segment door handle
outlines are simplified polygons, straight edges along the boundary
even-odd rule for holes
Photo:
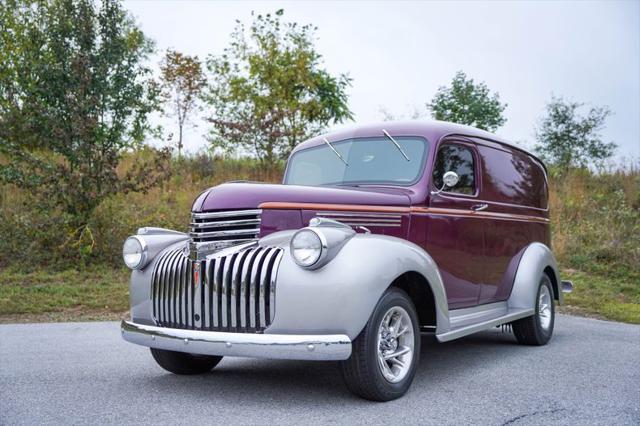
[[[482,211],[487,209],[488,208],[488,204],[484,203],[480,204],[477,204],[472,206],[471,209],[472,210],[476,212]]]

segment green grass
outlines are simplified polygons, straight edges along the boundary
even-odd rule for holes
[[[0,322],[85,320],[114,319],[124,316],[129,307],[128,279],[130,271],[124,269],[115,269],[107,267],[100,267],[85,271],[69,270],[58,272],[48,272],[44,270],[29,272],[7,269],[0,271]]]
[[[574,286],[574,292],[565,296],[565,312],[583,314],[621,322],[640,324],[640,276],[632,273],[624,274],[619,273],[604,275],[573,270],[563,270],[561,274],[563,279],[573,280]]]

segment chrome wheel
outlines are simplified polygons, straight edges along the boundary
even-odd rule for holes
[[[538,315],[541,328],[546,331],[549,330],[551,324],[553,312],[552,311],[552,301],[550,292],[548,286],[544,285],[541,285],[538,297]]]
[[[410,370],[413,358],[415,340],[412,321],[406,310],[398,306],[394,306],[387,311],[383,317],[379,329],[377,342],[378,354],[378,364],[383,375],[386,380],[392,383],[396,383],[402,380]]]

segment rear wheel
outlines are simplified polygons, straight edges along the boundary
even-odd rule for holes
[[[213,356],[192,354],[165,350],[153,348],[149,348],[153,357],[160,367],[172,373],[182,375],[189,375],[200,374],[208,372],[212,369],[222,360],[223,356]]]
[[[412,383],[419,360],[420,346],[420,337],[417,314],[413,303],[403,290],[391,288],[382,296],[364,329],[354,341],[352,354],[349,359],[341,363],[342,374],[350,391],[363,398],[376,401],[389,401],[404,395]]]
[[[535,345],[539,346],[544,345],[550,340],[553,333],[555,318],[555,312],[553,292],[552,286],[549,277],[545,274],[540,281],[536,299],[535,310],[535,315],[512,322],[513,331],[518,343],[528,345]]]

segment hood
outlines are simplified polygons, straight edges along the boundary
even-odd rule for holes
[[[242,209],[254,209],[264,202],[279,202],[370,205],[408,207],[411,203],[408,189],[396,188],[362,188],[322,187],[253,183],[226,183],[211,188],[202,193],[195,201],[192,208],[193,212],[201,212],[215,210]]]

